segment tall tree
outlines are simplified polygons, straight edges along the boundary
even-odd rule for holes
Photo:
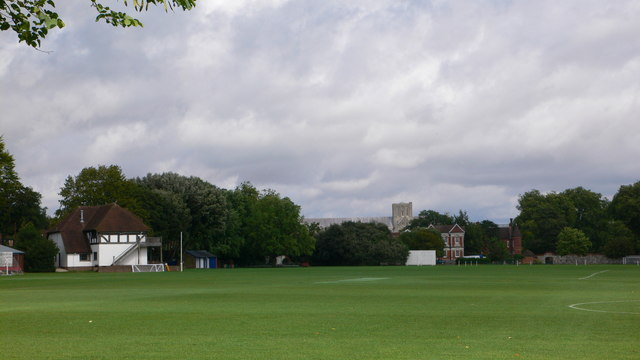
[[[582,187],[564,190],[560,195],[568,198],[572,205],[575,212],[574,221],[570,226],[584,232],[587,237],[592,241],[592,251],[601,251],[607,239],[607,232],[606,230],[610,217],[607,212],[608,202],[602,195],[586,189]]]
[[[46,228],[48,220],[45,213],[45,209],[41,206],[41,195],[29,187],[23,185],[15,169],[15,164],[13,156],[6,150],[3,138],[0,136],[0,243],[9,234],[15,235],[18,229],[24,224],[29,222],[40,229]]]
[[[488,241],[486,253],[488,257],[492,261],[501,261],[506,260],[509,256],[508,248],[505,242],[501,241],[497,238],[490,238]]]
[[[484,220],[481,222],[470,223],[465,226],[465,254],[483,254],[489,256],[492,251],[498,249],[493,243],[498,240],[498,225],[488,220]]]
[[[607,225],[607,229],[608,238],[603,248],[604,254],[610,258],[620,258],[629,255],[635,254],[637,250],[633,234],[621,221],[612,221]]]
[[[408,256],[408,247],[398,239],[393,237],[386,225],[375,223],[346,222],[341,224],[335,224],[321,231],[317,237],[316,250],[314,254],[314,262],[324,265],[370,265],[393,264],[405,264]]]
[[[191,216],[190,211],[180,195],[167,191],[159,189],[151,189],[142,187],[139,199],[141,205],[146,211],[147,217],[142,219],[151,227],[150,236],[162,237],[162,249],[168,261],[176,261],[179,259],[180,241],[180,232],[188,230],[191,223]]]
[[[5,148],[4,140],[0,136],[0,239],[4,233],[15,234],[18,224],[16,224],[12,211],[15,199],[15,194],[21,187],[20,181],[16,171],[15,170],[14,158]]]
[[[442,257],[444,254],[444,242],[440,233],[431,229],[420,228],[409,231],[405,231],[400,234],[399,239],[411,250],[436,250],[436,257]]]
[[[241,252],[247,242],[247,237],[250,232],[248,221],[253,211],[260,196],[260,192],[249,182],[245,182],[238,186],[232,191],[226,191],[227,206],[228,208],[224,239],[225,247],[226,251],[223,255],[230,258],[238,259],[242,256]]]
[[[54,242],[42,236],[42,233],[31,223],[27,223],[18,231],[15,247],[25,253],[25,271],[30,272],[50,272],[55,271],[55,257],[59,250]]]
[[[89,167],[82,169],[76,177],[68,176],[64,184],[59,193],[61,197],[59,201],[60,207],[56,212],[56,216],[62,217],[74,209],[79,206],[97,206],[115,202],[145,219],[147,216],[138,201],[138,190],[136,184],[132,181],[127,179],[119,166],[115,165],[106,166],[101,165],[97,167]]]
[[[453,216],[453,223],[462,226],[466,226],[470,223],[469,218],[467,212],[460,209],[458,213],[458,214]]]
[[[307,226],[303,225],[299,206],[295,204],[287,197],[281,198],[279,194],[273,191],[264,191],[257,200],[247,219],[247,245],[249,253],[255,256],[268,258],[271,262],[275,262],[275,258],[280,255],[295,256],[308,255],[312,254],[315,247],[315,239],[311,235]]]
[[[188,209],[188,216],[190,220],[186,228],[178,229],[174,233],[182,231],[184,235],[184,247],[194,249],[207,250],[222,256],[224,251],[223,241],[228,215],[228,210],[225,191],[197,177],[188,177],[173,173],[165,173],[161,174],[149,174],[142,178],[134,181],[139,185],[149,189],[159,190],[177,195],[172,201],[177,208]],[[181,221],[182,227],[187,217],[184,213]],[[178,197],[182,203],[178,202]]]
[[[0,0],[0,31],[11,30],[16,33],[20,42],[24,41],[28,45],[36,48],[40,46],[41,42],[48,34],[49,30],[56,28],[62,28],[66,25],[54,8],[56,1],[52,0]],[[96,21],[103,20],[107,23],[118,27],[144,26],[141,22],[124,12],[116,11],[96,0],[89,0],[88,4],[97,11]],[[190,11],[195,5],[195,0],[133,0],[133,10],[140,12],[148,9],[149,5],[162,5],[165,10],[176,8]],[[128,6],[128,0],[123,0],[124,5]]]
[[[442,214],[434,210],[422,210],[416,218],[412,219],[406,229],[426,228],[430,225],[439,225],[454,224],[455,222],[454,218],[448,214]],[[461,210],[460,211],[461,220],[465,218],[467,222],[469,217],[466,217],[466,213]]]
[[[523,239],[524,247],[536,253],[541,253],[547,251],[554,251],[557,236],[564,227],[571,226],[575,223],[576,215],[575,207],[568,197],[554,192],[545,195],[537,190],[533,190],[520,196],[517,207],[520,213],[516,220],[519,225],[523,235]]]
[[[609,210],[613,218],[620,221],[628,227],[633,233],[636,239],[640,239],[640,181],[633,184],[620,186],[619,190],[614,196],[609,206]]]

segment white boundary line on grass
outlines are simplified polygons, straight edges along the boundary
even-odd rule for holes
[[[597,272],[585,277],[579,278],[579,280],[583,280],[588,279],[596,275],[606,272],[610,271],[608,270],[605,270]]]
[[[630,312],[614,311],[602,310],[586,309],[579,306],[585,305],[598,304],[621,303],[640,302],[640,300],[622,300],[620,301],[606,301],[590,302],[578,303],[570,305],[568,307],[576,310],[580,310],[584,311],[604,313],[621,314],[629,314],[640,315],[640,312]]]

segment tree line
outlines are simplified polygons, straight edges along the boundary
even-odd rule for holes
[[[600,194],[582,187],[578,187],[558,192],[543,193],[534,189],[519,196],[517,208],[519,213],[512,223],[518,226],[522,236],[522,248],[537,254],[548,252],[555,252],[561,255],[574,254],[601,253],[611,258],[617,258],[638,253],[640,249],[640,181],[633,184],[620,186],[619,190],[610,200]],[[489,220],[470,222],[466,211],[460,210],[457,215],[443,214],[433,210],[423,210],[410,223],[405,230],[410,232],[425,228],[432,224],[458,224],[465,228],[465,254],[483,254],[495,261],[502,261],[510,257],[506,244],[499,239],[499,225]]]
[[[174,260],[179,258],[179,242],[182,234],[183,247],[189,249],[207,250],[221,258],[243,264],[251,264],[263,262],[275,262],[276,257],[282,255],[297,257],[312,254],[315,241],[308,225],[303,224],[299,206],[287,197],[283,197],[275,191],[268,189],[260,191],[250,183],[246,182],[232,190],[220,188],[198,177],[181,175],[170,172],[127,179],[118,165],[83,168],[76,177],[68,176],[60,192],[60,208],[56,212],[57,218],[62,218],[78,206],[117,203],[138,215],[152,229],[149,235],[163,237],[163,250],[167,259]]]
[[[17,248],[27,250],[28,254],[56,252],[38,233],[60,220],[78,206],[95,206],[114,202],[140,216],[152,229],[149,235],[163,237],[164,258],[170,261],[179,258],[179,241],[182,232],[184,248],[206,250],[241,265],[273,263],[278,255],[286,255],[297,260],[329,265],[356,265],[403,264],[410,250],[434,250],[442,257],[443,243],[438,232],[427,229],[429,225],[456,224],[465,227],[465,254],[486,254],[493,260],[503,260],[510,256],[504,243],[499,238],[499,226],[490,220],[471,222],[465,210],[455,215],[443,214],[433,210],[422,210],[398,236],[393,236],[386,226],[379,224],[346,223],[319,230],[316,224],[305,225],[300,214],[300,207],[274,190],[258,190],[248,181],[231,190],[222,189],[197,177],[180,175],[175,173],[149,174],[143,177],[127,178],[118,165],[87,167],[75,176],[68,176],[60,190],[60,207],[53,218],[48,218],[39,193],[22,184],[16,171],[13,157],[5,148],[4,141],[0,136],[0,243],[9,238],[15,239]],[[581,187],[545,194],[535,189],[520,195],[517,208],[520,212],[514,221],[522,232],[523,248],[536,253],[554,251],[561,254],[599,252],[614,258],[637,253],[640,247],[640,182],[630,185],[623,185],[611,200]]]
[[[465,254],[481,254],[487,256],[490,261],[503,261],[510,257],[506,244],[499,237],[499,226],[491,220],[485,220],[474,222],[470,221],[467,211],[461,210],[456,214],[441,213],[435,210],[422,210],[409,224],[401,233],[401,237],[415,237],[419,236],[423,239],[421,247],[415,245],[410,246],[411,250],[418,250],[427,249],[436,250],[437,256],[442,256],[443,250],[443,244],[440,233],[433,229],[427,229],[431,225],[450,225],[457,224],[464,228],[465,232],[464,240],[465,244]]]
[[[612,258],[618,258],[627,255],[635,254],[640,248],[640,181],[630,185],[622,185],[611,200],[583,187],[568,189],[558,193],[552,192],[544,194],[537,190],[530,191],[520,196],[517,207],[520,212],[516,219],[522,232],[524,247],[536,253],[555,251],[562,255],[569,253],[584,254],[588,252],[602,253]]]
[[[0,243],[9,238],[14,239],[16,249],[28,250],[25,263],[32,264],[39,262],[28,258],[37,253],[34,248],[48,248],[52,260],[58,250],[43,243],[48,241],[38,234],[62,219],[79,206],[93,206],[116,203],[138,215],[152,229],[149,235],[162,237],[164,258],[169,261],[179,259],[181,232],[185,249],[207,250],[221,258],[241,264],[274,263],[277,256],[286,255],[294,258],[311,255],[315,247],[314,227],[303,224],[299,206],[290,199],[270,189],[258,190],[250,183],[246,182],[232,190],[222,189],[195,176],[184,176],[174,173],[150,174],[137,178],[127,178],[118,165],[87,167],[74,176],[68,176],[60,190],[60,208],[56,210],[54,218],[48,218],[41,202],[41,195],[29,187],[22,185],[16,171],[13,157],[5,148],[4,141],[0,136]],[[44,271],[52,267],[42,267]]]

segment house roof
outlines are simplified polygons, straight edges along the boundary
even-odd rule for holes
[[[207,258],[214,257],[216,256],[207,251],[203,250],[186,250],[185,253],[197,258]]]
[[[0,253],[3,252],[10,252],[16,254],[24,254],[24,252],[16,249],[14,249],[10,247],[2,245],[0,245]]]
[[[48,231],[48,234],[57,233],[61,234],[65,249],[67,253],[90,253],[91,249],[88,241],[84,233],[88,231],[94,231],[102,233],[111,232],[144,232],[149,231],[149,227],[136,215],[114,203],[106,205],[98,206],[82,206],[77,208],[56,226]]]
[[[463,233],[465,232],[463,228],[457,224],[451,225],[434,225],[432,224],[428,226],[434,229],[441,233]]]
[[[500,240],[506,240],[511,239],[511,229],[507,227],[499,227],[498,230],[498,236]]]
[[[498,229],[499,234],[498,232],[499,239],[504,240],[509,240],[516,237],[521,237],[521,233],[518,226],[515,224],[510,224],[508,225],[500,226]]]

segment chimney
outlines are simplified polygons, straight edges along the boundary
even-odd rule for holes
[[[80,223],[84,223],[84,210],[81,209],[80,212]]]

